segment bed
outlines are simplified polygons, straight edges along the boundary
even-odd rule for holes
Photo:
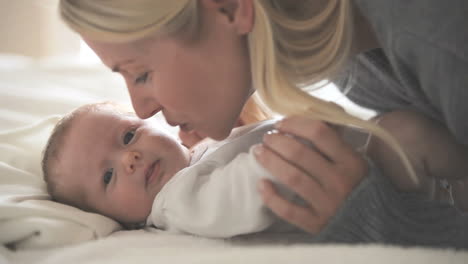
[[[174,263],[311,263],[316,262],[339,263],[468,263],[468,251],[438,250],[423,248],[407,248],[376,245],[313,245],[302,243],[300,238],[287,237],[279,243],[273,238],[267,236],[242,239],[218,240],[182,235],[168,234],[162,231],[150,228],[128,232],[111,219],[50,201],[40,171],[41,151],[53,126],[61,115],[85,103],[108,100],[130,103],[122,78],[100,65],[86,66],[67,60],[52,60],[34,61],[24,57],[2,54],[0,58],[0,247],[0,263]],[[365,116],[372,115],[369,111],[355,107],[335,93],[322,93],[324,97],[337,100],[351,111]],[[165,125],[161,116],[153,117],[170,131],[176,133],[175,129]]]

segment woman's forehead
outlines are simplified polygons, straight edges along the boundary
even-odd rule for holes
[[[117,43],[105,42],[87,39],[89,40],[84,40],[88,45],[96,54],[108,67],[112,69],[114,64],[121,64],[130,61],[135,61],[141,58],[143,53],[141,48],[137,44],[133,42],[121,43]]]

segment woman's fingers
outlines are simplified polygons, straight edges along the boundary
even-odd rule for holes
[[[301,169],[310,175],[314,175],[315,171],[325,172],[330,171],[330,166],[332,166],[332,162],[325,157],[313,147],[306,146],[293,137],[279,133],[269,133],[264,136],[263,141],[264,145],[269,149],[273,151],[283,158],[283,159]],[[321,185],[320,179],[316,179]]]
[[[334,183],[337,190],[343,190],[345,194],[356,184],[359,182],[366,173],[367,168],[367,164],[360,154],[355,151],[350,144],[344,141],[335,128],[328,125],[324,122],[297,116],[288,117],[279,122],[278,129],[281,132],[290,134],[308,140],[315,147],[301,148],[306,152],[304,149],[308,149],[327,159],[322,162],[316,159],[314,155],[304,155],[298,150],[297,144],[291,144],[292,148],[285,146],[281,141],[286,141],[286,139],[281,140],[280,136],[268,143],[270,147],[275,149],[279,153],[287,160],[300,162],[299,166],[305,169],[312,174],[317,174],[317,179],[322,183],[322,179],[326,177],[328,181]],[[323,168],[322,165],[327,163],[332,169]],[[274,142],[278,147],[273,147]],[[293,151],[287,150],[293,148]],[[298,139],[296,142],[301,143]],[[300,144],[305,146],[307,144]]]
[[[322,121],[310,119],[298,116],[291,116],[284,119],[277,124],[277,128],[280,132],[287,133],[300,137],[309,141],[322,153],[333,162],[334,165],[338,174],[348,176],[341,179],[347,184],[355,184],[359,182],[366,173],[367,165],[363,158],[353,149],[351,145],[343,140],[336,129]],[[291,157],[291,159],[297,159],[297,157]]]
[[[295,175],[290,172],[283,172],[287,166],[287,162],[300,169],[302,174],[312,177],[314,181],[318,183],[324,191],[328,192],[328,194],[335,195],[335,198],[339,199],[343,197],[348,193],[347,182],[354,182],[350,179],[342,179],[337,171],[336,164],[332,158],[324,157],[322,153],[315,148],[306,145],[294,138],[290,136],[279,133],[272,133],[264,136],[264,145],[283,159],[283,164],[280,162],[272,162],[273,166],[277,166],[275,176],[289,186],[291,181],[299,181],[301,175]],[[305,193],[302,193],[303,198],[307,198]],[[307,186],[300,186],[303,188],[307,188]]]
[[[329,197],[325,190],[318,181],[303,171],[282,158],[281,158],[279,154],[270,149],[260,146],[256,146],[257,159],[263,167],[267,169],[276,178],[289,189],[301,197],[309,206],[309,210],[313,211],[318,215],[328,215],[335,207]]]
[[[266,180],[262,180],[259,183],[259,190],[261,194],[264,204],[268,207],[278,216],[283,219],[285,219],[290,223],[310,233],[315,234],[322,229],[323,221],[318,221],[318,216],[315,214],[308,208],[297,205],[290,202],[285,199],[279,195],[270,181]]]
[[[289,116],[277,123],[276,127],[280,132],[294,135],[312,142],[314,146],[327,156],[335,160],[348,155],[355,151],[349,145],[343,141],[336,130],[329,125],[322,121],[309,119],[299,116]]]
[[[315,233],[321,230],[335,213],[355,186],[367,174],[367,163],[351,146],[342,139],[334,128],[322,122],[302,117],[287,117],[276,127],[280,132],[265,135],[263,144],[255,150],[262,150],[256,153],[257,160],[266,169],[281,183],[300,197],[307,203],[305,207],[298,206],[287,201],[271,188],[262,192],[266,205],[280,217],[289,222],[294,224],[307,231]],[[311,145],[302,139],[310,140]]]

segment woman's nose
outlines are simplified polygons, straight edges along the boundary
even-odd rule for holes
[[[159,103],[155,98],[151,96],[147,96],[143,94],[140,94],[140,92],[132,92],[134,93],[130,93],[132,104],[135,111],[135,112],[139,118],[145,119],[151,117],[157,113],[162,110],[162,106]]]
[[[128,174],[131,174],[135,172],[135,171],[140,165],[142,161],[142,157],[140,153],[136,151],[128,151],[123,154],[122,161],[124,169]]]

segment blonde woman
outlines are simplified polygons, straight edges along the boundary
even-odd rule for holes
[[[354,126],[368,131],[392,148],[404,168],[406,176],[393,181],[405,190],[417,190],[419,180],[408,158],[397,141],[384,130],[373,123],[351,116],[335,105],[310,96],[300,88],[327,79],[353,80],[346,77],[345,67],[353,55],[381,46],[389,59],[396,49],[419,49],[421,43],[408,40],[394,47],[394,36],[408,29],[412,37],[418,27],[427,28],[422,34],[426,44],[434,40],[425,38],[431,33],[433,16],[451,15],[452,23],[464,32],[452,31],[449,35],[466,34],[463,28],[467,4],[463,1],[414,0],[410,2],[401,0],[296,0],[292,1],[268,0],[144,0],[128,1],[60,0],[60,13],[67,24],[78,32],[109,68],[123,76],[127,84],[134,108],[139,117],[147,118],[162,110],[169,124],[219,140],[228,136],[248,98],[256,91],[264,104],[274,111],[289,117],[277,124],[279,133],[266,136],[263,145],[257,149],[257,158],[264,167],[307,202],[307,206],[299,206],[287,201],[277,194],[270,182],[261,182],[259,187],[266,205],[280,217],[315,235],[318,241],[379,242],[462,247],[468,245],[466,217],[448,205],[428,202],[422,199],[398,194],[383,177],[375,177],[380,173],[338,135],[337,129],[329,124]],[[429,67],[423,56],[417,54],[407,58],[415,64],[409,66]],[[422,73],[410,67],[411,77],[434,78],[429,70]],[[316,148],[311,148],[286,134],[292,134],[312,142]],[[466,72],[447,72],[462,82]],[[405,64],[396,62],[392,73],[400,73]],[[393,103],[394,108],[407,107],[396,99]],[[377,104],[384,99],[370,92]],[[399,11],[405,13],[407,21],[396,16]],[[422,15],[424,24],[412,20]],[[433,85],[431,79],[416,83]],[[466,48],[460,50],[459,57],[466,56]],[[410,84],[402,89],[421,89]],[[461,41],[454,47],[463,48],[466,42]],[[371,88],[377,89],[387,84],[383,83]],[[389,215],[405,219],[389,219]],[[425,232],[413,232],[421,227]],[[362,223],[355,220],[362,216]],[[365,93],[359,95],[368,100]],[[351,226],[347,223],[360,223]]]

